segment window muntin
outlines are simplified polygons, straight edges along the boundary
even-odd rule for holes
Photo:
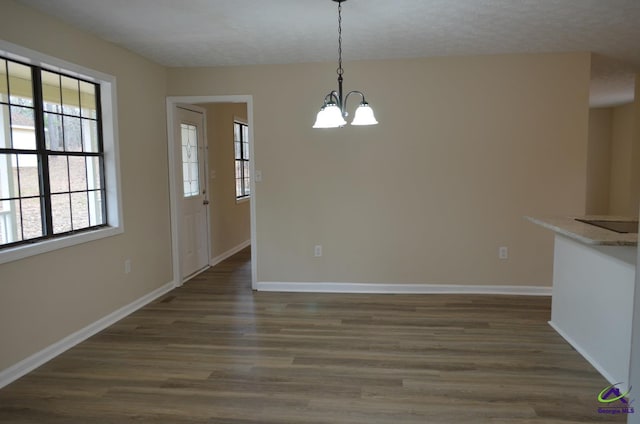
[[[100,85],[93,82],[0,57],[0,249],[103,226],[107,224],[104,179],[104,155],[101,138],[100,99]]]
[[[235,165],[235,172],[236,194],[236,199],[246,198],[250,196],[250,157],[249,146],[248,125],[242,122],[234,121],[234,143]]]

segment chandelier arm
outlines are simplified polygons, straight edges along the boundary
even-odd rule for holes
[[[367,104],[364,94],[360,91],[356,90],[351,90],[346,96],[344,100],[345,108],[349,97],[352,94],[357,94],[361,96],[362,100],[361,104],[362,103]]]
[[[334,90],[333,90],[325,96],[324,101],[324,106],[325,106],[333,100],[337,105],[340,109],[342,107],[342,103],[339,96],[338,92]]]

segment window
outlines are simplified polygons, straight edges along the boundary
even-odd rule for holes
[[[246,198],[250,196],[250,157],[249,146],[248,125],[241,122],[235,121],[234,126],[235,167],[236,197],[238,199]]]
[[[115,234],[121,233],[119,192],[115,137],[114,105],[115,79],[5,42],[0,42],[0,263]],[[101,112],[106,105],[109,117],[105,125]]]

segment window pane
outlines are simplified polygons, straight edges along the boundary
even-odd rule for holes
[[[9,61],[8,60],[9,83],[10,103],[17,105],[34,107],[32,85],[31,68],[25,65]]]
[[[69,170],[70,190],[73,191],[87,190],[87,173],[85,157],[79,156],[69,156],[68,160],[69,164]]]
[[[69,115],[80,116],[80,109],[79,82],[77,79],[64,76],[61,76],[62,95],[63,113]]]
[[[242,125],[242,137],[243,142],[247,142],[247,144],[249,140],[248,133],[248,126],[246,125]]]
[[[19,196],[18,188],[17,157],[13,154],[0,154],[0,199],[4,199],[15,198]]]
[[[12,130],[11,134],[12,142],[12,147],[15,149],[23,149],[36,150],[35,125],[34,110],[30,108],[11,106],[11,122]]]
[[[8,102],[8,92],[7,71],[6,67],[7,65],[7,61],[0,58],[0,102]]]
[[[26,240],[41,237],[43,234],[42,229],[41,202],[41,198],[22,199],[23,224],[24,238]]]
[[[235,174],[236,178],[242,178],[242,161],[236,161],[235,164]]]
[[[6,201],[0,201],[0,243],[4,244],[16,242],[22,240],[22,224],[20,204],[19,200]]]
[[[100,225],[104,224],[103,210],[102,207],[103,191],[89,191],[88,194],[89,221],[91,226]]]
[[[11,138],[9,114],[9,106],[5,105],[0,105],[0,148],[11,148]]]
[[[239,142],[234,142],[235,152],[235,159],[241,159],[242,157],[241,147],[241,143]]]
[[[49,178],[52,193],[69,192],[69,180],[67,156],[53,155],[49,157]]]
[[[244,193],[245,195],[249,195],[250,193],[250,179],[246,178],[245,180],[244,178]]]
[[[74,230],[85,228],[89,227],[89,216],[87,194],[85,191],[80,193],[71,193],[72,219],[72,226]]]
[[[82,140],[81,129],[80,127],[81,123],[80,118],[76,118],[64,116],[63,120],[64,134],[64,141],[65,151],[73,151],[77,152],[82,151]]]
[[[83,151],[96,153],[100,151],[99,150],[97,122],[92,120],[82,119],[82,129],[83,147]]]
[[[62,116],[49,113],[44,113],[45,131],[45,141],[46,149],[54,151],[63,151],[64,149],[63,139]]]
[[[93,190],[102,188],[101,183],[100,174],[101,176],[100,168],[100,158],[96,157],[86,157],[87,177],[87,185],[89,190]]]
[[[70,201],[70,194],[58,194],[51,196],[52,209],[53,231],[56,234],[67,232],[72,230],[71,222]]]
[[[96,100],[96,88],[94,84],[81,81],[80,86],[81,105],[82,109],[81,112],[83,117],[95,119],[97,117]]]
[[[40,194],[40,190],[38,166],[37,155],[35,154],[19,154],[17,157],[17,162],[19,175],[20,197],[39,196]]]
[[[250,177],[250,169],[249,162],[245,161],[244,163],[243,161],[243,170],[244,172],[243,177],[247,179]]]
[[[241,197],[243,194],[243,180],[241,179],[236,179],[236,197]]]
[[[236,123],[234,123],[234,141],[240,141],[241,139],[241,133],[240,124]]]
[[[62,112],[61,99],[60,79],[60,75],[51,72],[43,71],[41,73],[42,82],[43,106],[45,111],[60,113]]]
[[[249,143],[245,143],[247,142],[243,143],[243,159],[247,159],[248,160],[250,158],[249,153]]]

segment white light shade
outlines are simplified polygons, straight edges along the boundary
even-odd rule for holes
[[[356,109],[354,118],[351,124],[354,125],[372,125],[379,124],[375,117],[372,108],[367,104],[363,103]]]
[[[340,127],[346,125],[346,122],[343,117],[340,109],[334,104],[329,104],[321,109],[318,113],[315,124],[314,123],[313,128],[335,128]]]

